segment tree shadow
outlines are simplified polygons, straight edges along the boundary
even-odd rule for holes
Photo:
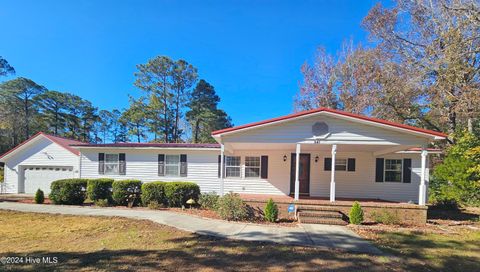
[[[437,207],[432,207],[428,209],[427,215],[427,219],[430,220],[443,220],[466,221],[475,221],[479,220],[480,216],[479,214],[471,213],[466,211],[466,210],[459,208],[449,208],[449,209]]]

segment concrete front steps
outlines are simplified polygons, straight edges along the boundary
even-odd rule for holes
[[[323,206],[311,205],[297,205],[297,218],[300,223],[309,224],[316,224],[339,225],[348,225],[347,221],[344,220],[344,216],[339,210],[334,207]]]

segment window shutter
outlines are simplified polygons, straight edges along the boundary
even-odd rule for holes
[[[119,156],[119,174],[122,175],[126,175],[126,154],[124,153],[120,153]]]
[[[330,158],[324,158],[324,171],[331,171],[332,165],[332,159]]]
[[[356,162],[355,158],[348,158],[347,165],[347,170],[350,171],[355,171],[356,166]]]
[[[378,182],[383,182],[384,176],[384,158],[377,158],[376,161],[376,176],[375,181]]]
[[[164,168],[165,160],[165,155],[163,154],[159,154],[158,157],[158,176],[165,176],[165,166]]]
[[[268,156],[261,156],[261,171],[260,175],[262,179],[267,179],[268,177]]]
[[[403,159],[403,183],[411,183],[411,159]]]
[[[103,153],[98,153],[98,163],[99,161],[98,169],[98,173],[100,174],[104,174],[105,172],[105,163],[104,165],[105,158],[105,154]]]
[[[182,177],[186,177],[187,175],[187,155],[185,154],[181,154],[180,157],[180,176]]]

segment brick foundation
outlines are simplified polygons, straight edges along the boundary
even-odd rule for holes
[[[381,202],[377,203],[369,202],[364,203],[360,202],[361,205],[364,212],[365,222],[375,222],[375,218],[386,213],[392,218],[400,224],[413,225],[425,225],[427,220],[427,206],[420,206],[412,204],[394,203],[385,203]],[[315,201],[304,201],[297,204],[303,206],[310,205],[331,207],[335,207],[337,209],[347,217],[354,202],[348,201],[341,201],[338,203],[319,202],[315,203]],[[281,201],[275,201],[279,210],[279,218],[292,219],[296,215],[288,212],[288,207],[295,202],[291,201]],[[266,204],[266,200],[251,200],[244,200],[257,216],[262,216],[264,208]]]

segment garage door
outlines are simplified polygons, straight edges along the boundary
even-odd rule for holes
[[[47,167],[37,166],[25,168],[24,182],[25,186],[25,193],[29,194],[33,194],[39,189],[43,190],[45,194],[50,194],[50,186],[51,182],[56,180],[69,178],[73,178],[73,167],[55,167],[49,166]]]

